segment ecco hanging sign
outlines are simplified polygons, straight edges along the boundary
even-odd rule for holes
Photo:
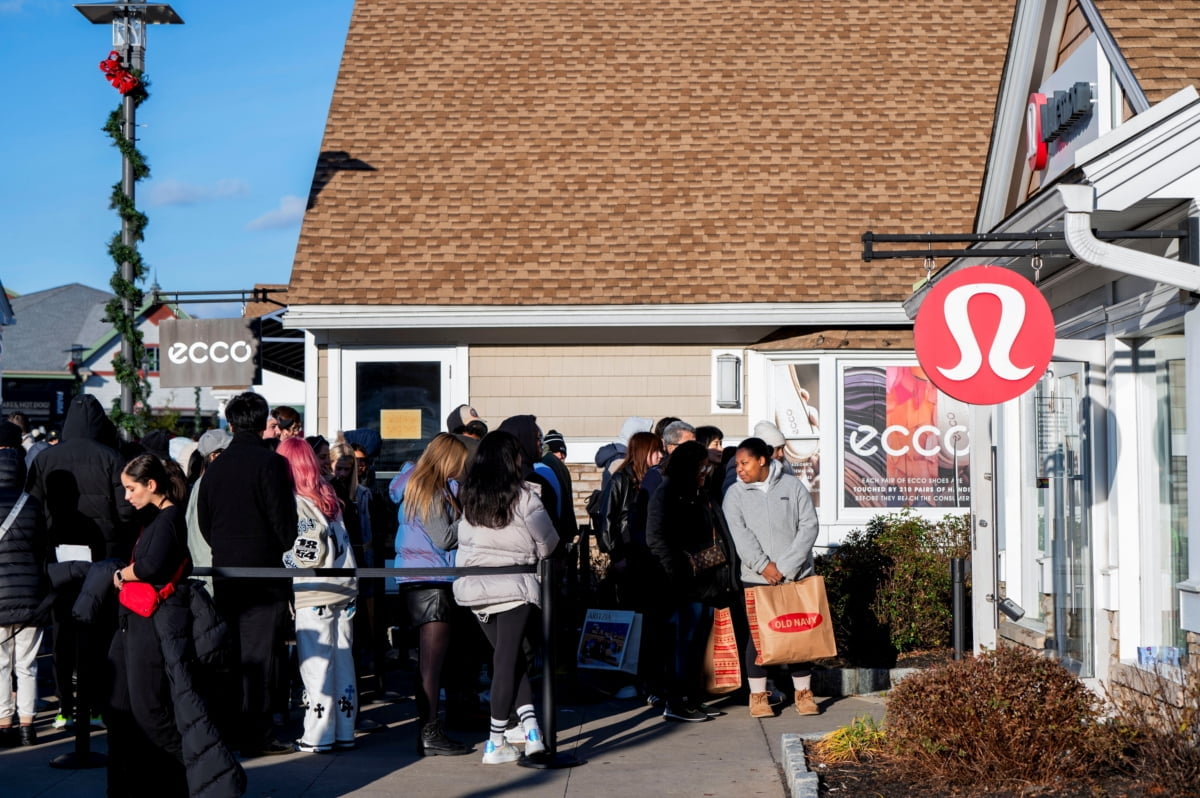
[[[990,266],[966,268],[936,281],[923,302],[914,324],[914,348],[921,367],[936,387],[949,396],[977,406],[999,404],[1023,394],[1042,377],[1052,357],[1055,340],[1054,319],[1048,304],[1037,288],[1025,278],[1005,268]]]
[[[256,374],[256,357],[258,346],[256,336],[248,320],[240,318],[203,320],[164,320],[160,325],[160,386],[165,387],[247,386],[254,383]]]

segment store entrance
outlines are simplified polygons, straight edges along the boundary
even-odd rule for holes
[[[1092,407],[1090,399],[1087,362],[1054,361],[1034,390],[1037,451],[1037,512],[1039,526],[1049,545],[1049,582],[1051,609],[1046,618],[1047,644],[1067,667],[1081,677],[1093,677],[1095,668],[1093,558],[1093,541],[1091,519],[1091,487]]]

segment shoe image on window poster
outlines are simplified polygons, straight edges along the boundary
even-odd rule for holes
[[[818,364],[777,364],[774,368],[774,381],[773,392],[775,423],[787,440],[785,447],[785,457],[795,465],[801,464],[818,454],[819,414],[812,402],[812,395],[817,392]],[[798,475],[804,469],[797,469]]]

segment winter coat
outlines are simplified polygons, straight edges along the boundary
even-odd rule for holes
[[[26,497],[26,501],[0,542],[0,626],[26,625],[32,621],[49,589],[45,567],[47,543],[40,504],[32,497]],[[0,448],[0,524],[6,519],[22,495],[25,482],[24,451],[16,448]]]
[[[727,490],[723,504],[724,514],[741,562],[741,581],[747,585],[767,584],[762,572],[772,561],[787,580],[797,580],[814,574],[813,546],[819,533],[818,518],[809,492],[800,479],[785,472],[778,461],[772,459],[765,491],[739,480]]]
[[[288,463],[284,458],[267,448],[257,433],[238,430],[224,452],[208,466],[200,483],[197,511],[201,531],[212,547],[212,567],[279,567],[283,553],[291,548],[296,536],[297,522],[296,506]],[[289,599],[292,591],[290,579],[232,579],[219,577],[214,578],[217,598],[247,605]]]
[[[392,480],[389,489],[390,500],[398,506],[398,524],[395,540],[395,568],[453,568],[456,564],[456,551],[458,543],[458,522],[453,507],[448,501],[443,504],[442,511],[427,518],[407,518],[406,509],[403,503],[405,488],[413,471],[411,464],[406,464],[406,468]],[[452,582],[455,576],[400,576],[395,578],[398,584],[413,583]],[[448,489],[457,493],[457,482],[452,480]]]
[[[725,606],[740,586],[735,578],[734,566],[736,555],[721,508],[714,504],[708,489],[676,490],[670,478],[665,478],[661,486],[650,499],[647,517],[646,536],[648,546],[665,574],[675,603],[681,600],[707,602]],[[695,573],[687,555],[699,552],[716,544],[726,556],[726,562],[720,566]]]
[[[541,462],[554,473],[560,487],[560,517],[561,523],[560,536],[568,540],[572,540],[579,534],[578,520],[576,516],[573,482],[570,472],[565,463],[552,453],[548,453],[543,456]]]
[[[640,485],[635,486],[628,471],[622,470],[613,474],[606,491],[606,502],[603,509],[604,528],[614,544],[609,554],[614,562],[630,555],[630,549],[644,551],[646,547],[645,525],[649,497]]]
[[[175,728],[179,734],[190,797],[196,798],[232,798],[245,794],[246,776],[241,766],[222,740],[209,715],[205,692],[200,685],[208,680],[200,671],[217,663],[227,652],[228,630],[202,583],[196,580],[188,580],[179,584],[174,594],[161,603],[151,618],[147,619],[128,613],[128,622],[151,624],[158,643],[158,651],[127,651],[124,656],[146,656],[161,659],[170,692],[161,698],[169,702]],[[113,653],[121,650],[122,635],[114,639]]]
[[[245,774],[220,737],[209,716],[205,696],[197,684],[199,663],[214,661],[223,651],[228,630],[198,582],[182,581],[168,598],[161,602],[151,617],[145,618],[123,607],[119,610],[122,631],[115,636],[109,652],[115,675],[114,705],[124,689],[162,691],[148,697],[152,718],[173,718],[173,729],[141,728],[155,745],[170,751],[176,744],[181,748],[190,795],[217,798],[242,795],[245,790]],[[160,588],[172,579],[188,559],[183,508],[175,504],[160,511],[143,532],[134,550],[133,570],[139,579]],[[166,678],[163,684],[129,684],[128,663],[160,662]]]
[[[53,557],[53,547],[64,544],[87,545],[93,561],[114,557],[128,560],[134,539],[133,531],[134,509],[125,499],[120,477],[124,462],[116,450],[102,442],[110,433],[111,424],[96,398],[90,395],[80,395],[72,399],[64,424],[60,443],[40,453],[32,463],[28,479],[28,491],[41,503],[51,549],[48,554]]]
[[[297,533],[293,546],[284,556],[284,564],[290,567],[310,569],[319,568],[352,569],[358,567],[347,529],[339,519],[330,520],[308,498],[296,496],[298,522]],[[344,604],[358,596],[358,578],[307,575],[295,580],[293,585],[295,600],[296,609]]]
[[[560,540],[537,494],[537,486],[525,482],[515,505],[512,519],[507,526],[498,529],[476,526],[463,517],[459,525],[459,552],[457,558],[457,567],[532,565],[551,555]],[[518,601],[540,606],[540,591],[537,576],[533,573],[462,575],[453,584],[454,597],[459,605],[478,609]]]

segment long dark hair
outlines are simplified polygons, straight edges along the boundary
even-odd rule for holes
[[[473,525],[496,529],[503,528],[510,523],[524,482],[521,469],[521,446],[516,436],[498,430],[488,434],[481,440],[462,485],[460,495],[464,518]]]
[[[145,453],[135,456],[124,468],[122,472],[139,485],[148,485],[149,480],[155,480],[159,495],[163,495],[173,503],[179,503],[185,500],[187,493],[187,481],[181,467],[173,461],[164,461],[152,453]]]

